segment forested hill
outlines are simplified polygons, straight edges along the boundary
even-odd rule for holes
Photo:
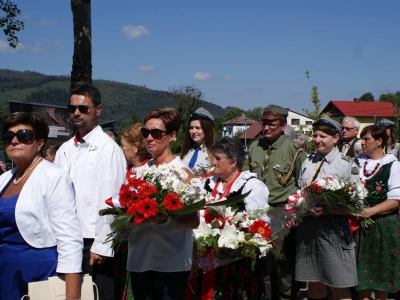
[[[162,107],[174,107],[175,105],[169,92],[153,90],[145,87],[106,80],[94,80],[93,82],[99,89],[102,95],[103,110],[99,121],[102,122],[117,119],[116,126],[120,128],[129,122],[133,112],[141,121],[146,113],[152,109]],[[38,103],[66,106],[69,101],[69,96],[70,76],[51,76],[29,71],[22,72],[4,69],[0,69],[0,105],[6,105],[8,100],[17,100]],[[226,111],[222,107],[206,101],[201,101],[201,106],[207,109],[215,116],[224,117]]]

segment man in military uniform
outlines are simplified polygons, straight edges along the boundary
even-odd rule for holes
[[[287,202],[288,197],[297,190],[297,183],[301,165],[306,158],[306,154],[302,150],[302,148],[296,145],[289,139],[283,133],[287,123],[288,110],[276,105],[270,105],[264,109],[261,121],[264,138],[254,142],[250,145],[249,152],[249,160],[250,170],[258,174],[259,179],[263,181],[267,186],[269,190],[269,204],[272,208],[272,211],[284,213],[284,206]],[[270,257],[273,262],[273,268],[270,286],[267,276],[266,281],[267,294],[270,300],[280,300],[297,299],[297,288],[292,288],[292,278],[294,273],[295,259],[295,242],[296,234],[295,229],[284,228],[278,232],[278,237],[275,241],[282,250],[284,254],[284,258],[279,260]]]

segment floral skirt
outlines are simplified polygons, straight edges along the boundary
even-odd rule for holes
[[[376,222],[368,228],[361,227],[355,234],[357,266],[359,284],[356,287],[357,290],[372,289],[388,292],[394,292],[400,289],[400,215],[388,215],[372,219]]]

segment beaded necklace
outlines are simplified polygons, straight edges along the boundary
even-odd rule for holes
[[[15,177],[13,181],[16,186],[24,177],[26,177],[34,168],[42,159],[42,157],[38,157],[38,158],[32,166],[25,172],[24,173],[17,181],[16,176]]]
[[[363,169],[363,173],[364,177],[368,178],[375,174],[375,173],[379,167],[380,166],[380,162],[379,164],[378,162],[372,171],[368,171],[367,172],[366,167],[368,163],[368,161],[365,161],[364,164]]]

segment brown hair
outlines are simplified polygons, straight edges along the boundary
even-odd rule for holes
[[[166,128],[167,133],[169,134],[173,132],[174,130],[177,134],[178,133],[181,123],[181,119],[179,116],[178,112],[173,108],[166,108],[162,109],[155,109],[147,113],[144,119],[144,123],[151,119],[161,119],[163,122]]]
[[[43,148],[47,141],[49,132],[49,128],[46,122],[44,117],[40,113],[36,112],[32,112],[28,113],[24,112],[15,112],[6,118],[3,124],[3,133],[8,131],[10,127],[16,126],[21,124],[25,125],[29,125],[32,127],[35,137],[34,137],[36,141],[43,139],[44,143]],[[41,152],[44,149],[42,148]]]
[[[395,147],[396,141],[396,132],[394,127],[388,127],[384,129],[389,129],[390,131],[390,135],[388,137],[388,144],[391,150],[392,149]]]
[[[129,144],[132,144],[137,143],[138,145],[138,150],[137,154],[139,158],[140,161],[151,158],[151,155],[147,150],[144,140],[143,136],[141,134],[140,130],[143,126],[142,124],[138,123],[125,127],[122,131],[122,132],[121,136],[125,138]]]
[[[207,149],[208,157],[209,155],[210,164],[212,164],[214,157],[211,151],[212,146],[215,140],[216,136],[215,130],[211,122],[201,119],[191,119],[190,122],[192,121],[194,120],[198,120],[205,136],[205,138],[204,143]],[[190,135],[190,123],[185,133],[184,141],[183,141],[181,154],[179,158],[183,159],[193,147],[194,142],[193,141]]]
[[[386,128],[382,126],[378,125],[369,125],[371,126],[366,126],[362,131],[360,135],[361,139],[362,138],[369,133],[375,140],[382,139],[382,143],[381,148],[384,148],[386,145],[388,141],[388,136],[386,132]]]

